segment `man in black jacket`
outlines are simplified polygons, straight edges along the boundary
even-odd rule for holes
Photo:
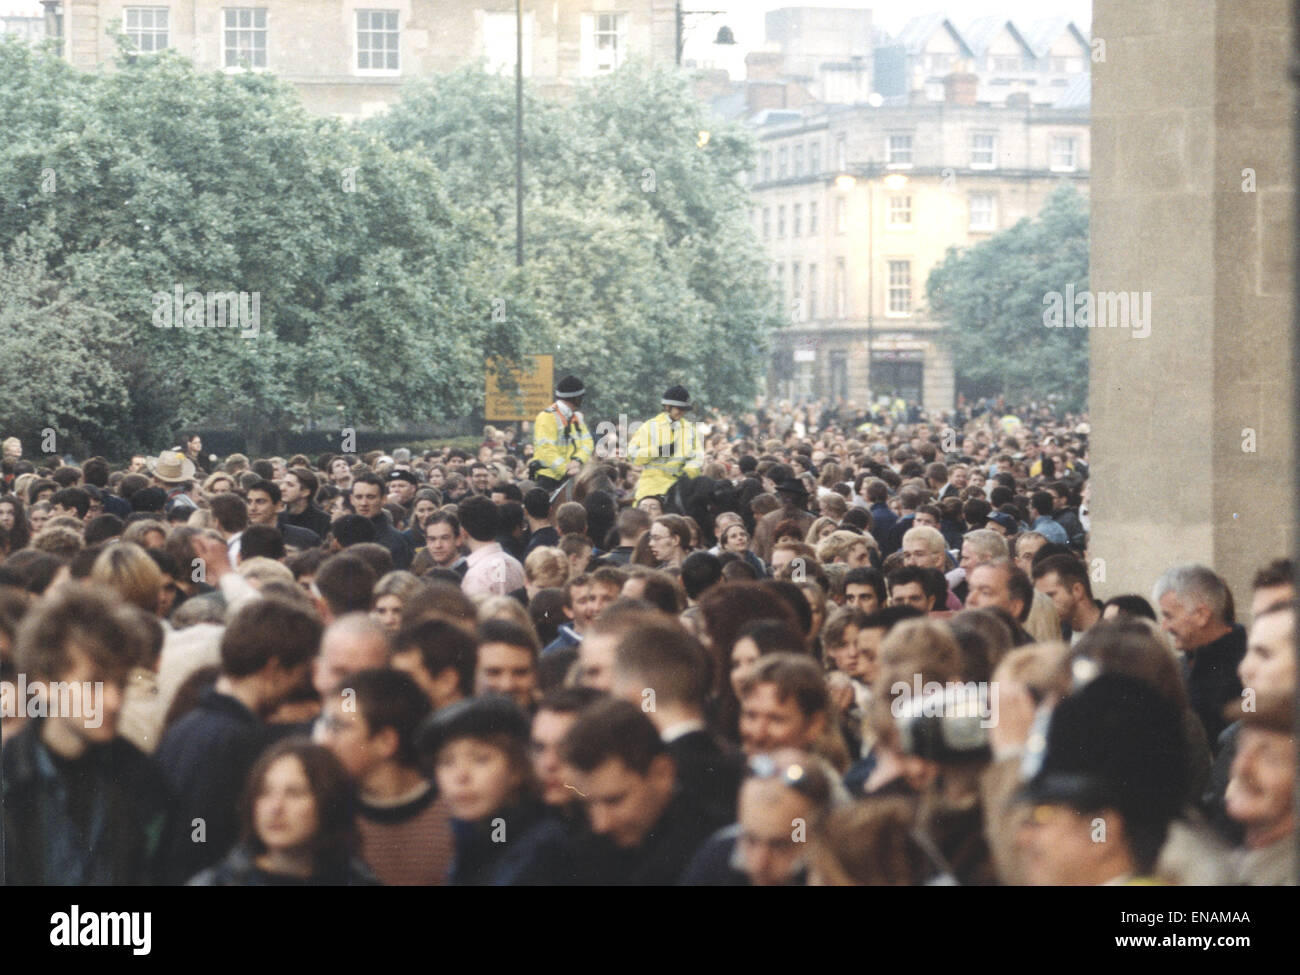
[[[413,558],[413,553],[405,537],[392,526],[383,508],[387,484],[377,475],[367,472],[354,478],[350,495],[351,505],[355,513],[370,520],[375,525],[376,533],[374,541],[390,551],[393,557],[395,568],[404,570],[409,568]]]
[[[613,669],[613,695],[640,707],[657,728],[675,764],[678,789],[714,815],[727,820],[734,816],[742,768],[741,756],[706,729],[705,699],[710,683],[710,663],[704,648],[678,625],[666,619],[663,623],[639,628],[627,633],[616,646]]]
[[[278,485],[268,480],[261,480],[250,486],[247,492],[247,500],[250,525],[263,525],[280,530],[285,545],[301,551],[319,546],[321,539],[316,532],[281,521],[282,494]]]
[[[177,798],[177,810],[184,828],[175,834],[168,850],[167,876],[169,882],[182,883],[223,858],[238,838],[238,803],[253,764],[272,738],[262,718],[276,708],[307,676],[321,643],[321,624],[315,616],[291,604],[274,599],[258,599],[242,609],[228,625],[221,639],[221,673],[215,686],[203,693],[196,708],[174,724],[163,736],[156,756]]]
[[[586,807],[591,831],[576,841],[575,862],[580,865],[582,881],[602,885],[674,885],[700,846],[730,817],[719,819],[676,788],[675,763],[653,722],[635,705],[621,700],[604,700],[583,712],[560,746],[564,762],[574,770],[574,786]]]
[[[1183,655],[1182,669],[1190,704],[1204,725],[1208,741],[1216,750],[1219,735],[1229,723],[1223,714],[1225,705],[1240,699],[1242,686],[1237,669],[1246,651],[1246,634],[1244,628],[1229,619],[1229,592],[1225,583],[1211,569],[1198,565],[1180,565],[1168,569],[1156,583],[1153,593],[1160,615],[1161,627],[1174,637],[1176,647]]]
[[[75,585],[50,596],[34,609],[19,634],[15,654],[18,671],[31,682],[20,703],[25,707],[45,690],[45,716],[35,718],[5,744],[0,779],[0,807],[3,811],[3,850],[0,877],[8,885],[127,885],[157,882],[168,823],[169,798],[163,776],[153,761],[116,733],[128,671],[143,650],[135,626],[103,592]]]
[[[313,472],[303,467],[296,467],[289,470],[279,484],[284,508],[280,514],[280,523],[310,530],[323,540],[329,532],[331,521],[330,516],[313,502],[319,486],[319,480]]]

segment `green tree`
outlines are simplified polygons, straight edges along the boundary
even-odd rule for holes
[[[524,113],[526,266],[514,269],[514,82],[469,68],[410,87],[400,103],[368,124],[396,148],[421,150],[434,162],[454,200],[475,208],[495,226],[496,262],[494,291],[525,335],[530,352],[555,352],[557,371],[580,373],[591,392],[587,412],[609,418],[625,411],[634,417],[657,412],[664,387],[681,382],[707,407],[737,409],[750,399],[765,366],[772,332],[780,323],[780,312],[746,214],[748,203],[739,176],[753,164],[753,141],[740,127],[714,124],[678,74],[634,63],[579,88],[569,102],[546,101],[527,94]]]
[[[930,312],[947,323],[940,335],[952,352],[959,390],[978,395],[1001,394],[1010,399],[1059,396],[1063,406],[1078,409],[1086,404],[1088,381],[1088,333],[1086,329],[1046,328],[1044,322],[1045,301],[1052,292],[1063,294],[1069,284],[1078,292],[1088,289],[1089,221],[1087,202],[1073,187],[1065,186],[1051,193],[1036,219],[1023,219],[1011,228],[963,251],[952,248],[926,281]]]
[[[491,223],[453,205],[433,164],[420,154],[399,151],[334,119],[309,116],[291,87],[265,75],[202,73],[174,53],[120,62],[114,72],[85,74],[19,45],[0,45],[0,125],[15,135],[0,148],[0,254],[26,231],[48,226],[57,235],[46,251],[48,271],[71,299],[102,311],[132,332],[131,354],[114,363],[127,393],[126,402],[87,402],[87,413],[103,422],[88,435],[120,450],[128,437],[155,447],[198,419],[228,424],[248,433],[254,449],[270,449],[281,434],[323,414],[352,425],[465,415],[479,396],[483,349],[517,356],[517,332],[511,323],[491,320],[485,256],[493,250]],[[177,288],[202,292],[241,292],[260,295],[260,323],[254,339],[230,329],[156,327],[154,297]]]

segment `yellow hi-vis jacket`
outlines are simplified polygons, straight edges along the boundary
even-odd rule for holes
[[[558,481],[565,479],[568,464],[572,459],[584,464],[591,459],[594,449],[592,436],[585,426],[581,413],[576,413],[566,425],[553,404],[538,415],[534,423],[534,449],[533,458],[543,464],[539,473]]]
[[[674,422],[665,411],[639,427],[629,444],[629,462],[644,468],[637,483],[634,503],[646,496],[664,495],[681,476],[692,478],[700,475],[704,461],[704,444],[695,424],[685,419]]]

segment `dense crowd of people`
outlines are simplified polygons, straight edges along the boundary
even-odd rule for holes
[[[517,431],[487,428],[481,447],[256,458],[206,455],[195,433],[155,456],[26,459],[17,439],[4,441],[0,509],[0,664],[5,882],[28,884],[560,884],[805,885],[1294,883],[1295,668],[1292,564],[1262,552],[1248,610],[1209,566],[1173,565],[1146,592],[1097,597],[1089,552],[1088,420],[1043,406],[981,401],[934,420],[910,404],[761,403],[744,415],[693,420],[689,392],[677,385],[664,392],[663,411],[613,448],[581,414],[585,385],[567,376],[538,421]]]

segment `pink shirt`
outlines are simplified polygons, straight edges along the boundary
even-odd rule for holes
[[[504,552],[499,543],[494,542],[471,553],[467,558],[467,571],[462,583],[462,589],[469,597],[503,595],[524,587],[525,579],[523,567],[520,562]]]

